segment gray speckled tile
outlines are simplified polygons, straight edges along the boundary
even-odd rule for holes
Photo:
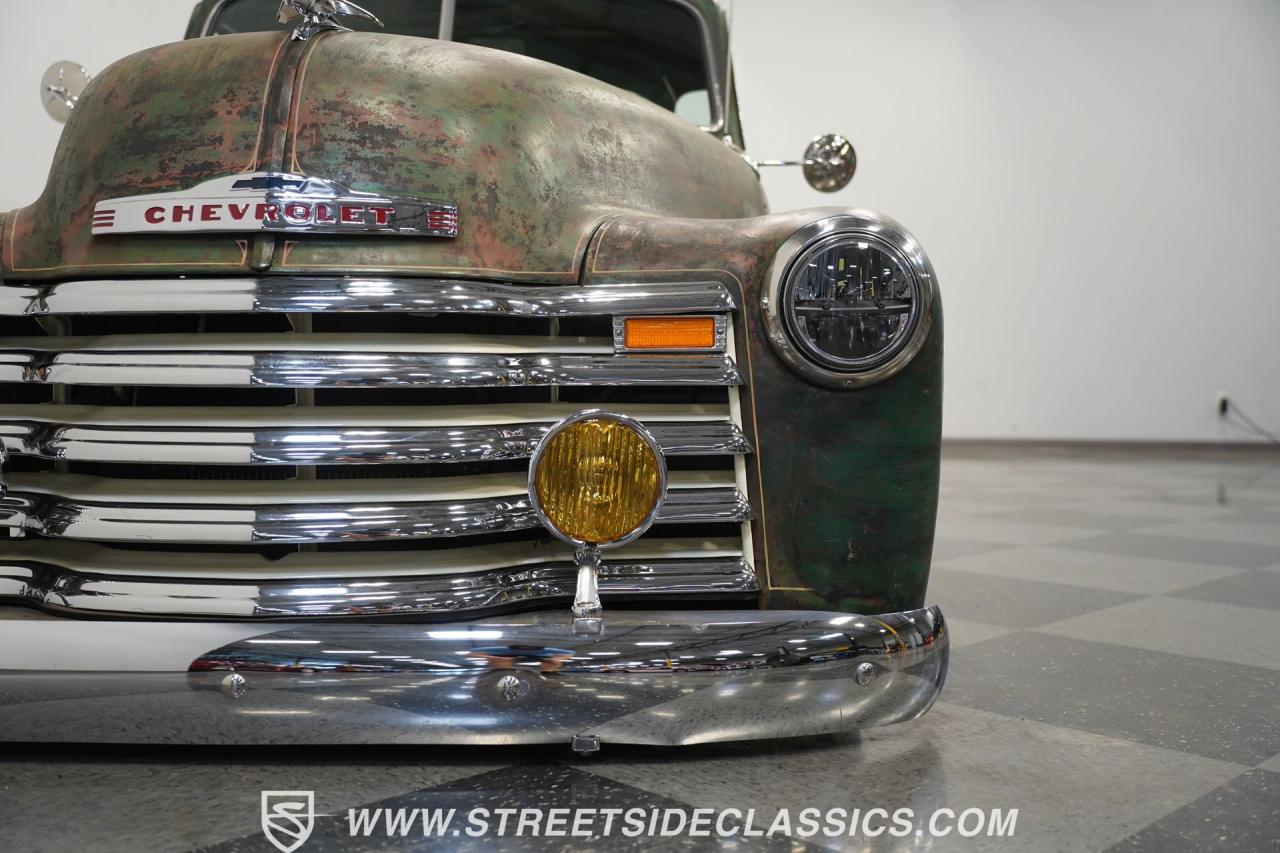
[[[982,642],[1013,633],[1018,629],[1005,626],[952,618],[944,612],[946,623],[950,633],[950,641],[953,648],[957,648]]]
[[[993,518],[968,515],[962,517],[950,515],[940,516],[937,531],[938,536],[956,537],[1009,545],[1033,545],[1067,541],[1091,536],[1097,533],[1095,528],[1031,524]]]
[[[941,605],[945,616],[1017,628],[1029,628],[1113,606],[1135,598],[1132,594],[1029,580],[1013,579],[952,569],[948,564],[939,564],[931,575],[927,596],[930,603]]]
[[[1095,497],[1084,499],[1072,496],[1058,504],[1065,510],[1075,510],[1083,512],[1113,512],[1130,515],[1163,518],[1171,520],[1190,519],[1195,520],[1223,515],[1236,511],[1237,507],[1216,504],[1206,500],[1192,505],[1141,497],[1109,498],[1099,498]]]
[[[1217,516],[1216,521],[1227,523],[1241,523],[1253,525],[1260,525],[1276,527],[1280,527],[1280,503],[1276,507],[1268,508],[1257,508],[1243,509]]]
[[[948,537],[935,538],[932,558],[934,562],[978,554],[982,554],[1009,548],[1009,545]]]
[[[1279,754],[1257,765],[1257,769],[1263,769],[1275,772],[1280,773],[1280,754]]]
[[[1280,523],[1253,523],[1215,518],[1202,520],[1184,520],[1177,523],[1148,527],[1143,532],[1164,535],[1231,543],[1247,543],[1280,548]]]
[[[938,806],[1020,809],[1013,839],[976,838],[964,840],[962,850],[1099,850],[1240,773],[1243,767],[1081,731],[1060,728],[942,702],[922,719],[904,726],[870,730],[847,738],[814,739],[809,746],[705,747],[683,757],[673,769],[666,756],[631,750],[606,750],[589,766],[592,772],[703,807],[756,809],[770,818],[778,809],[853,807],[911,808],[921,826]],[[904,840],[881,836],[821,840],[827,847],[860,850],[904,850]],[[950,849],[958,839],[934,839],[932,849]],[[907,848],[929,838],[906,839]]]
[[[315,790],[317,812],[337,812],[369,800],[488,771],[505,763],[506,755],[494,750],[435,750],[401,747],[254,748],[203,748],[167,749],[150,747],[66,748],[9,747],[0,763],[0,826],[5,826],[3,847],[9,851],[45,851],[90,850],[96,853],[135,853],[140,850],[183,850],[255,833],[260,842],[260,794],[262,790]]]
[[[1139,594],[1158,594],[1197,585],[1244,572],[1244,569],[1196,564],[1184,562],[1045,546],[1011,549],[948,560],[943,567],[1006,577],[1049,582]]]
[[[1119,532],[1073,541],[1064,546],[1073,549],[1123,555],[1152,557],[1201,564],[1236,567],[1250,569],[1280,562],[1280,547],[1240,542],[1225,542],[1151,533]]]
[[[1280,676],[1275,671],[1115,645],[1054,636],[1034,631],[970,646],[952,658],[945,696],[949,702],[1252,766],[1280,751],[1280,715],[1276,715],[1276,696],[1280,695]]]
[[[1113,853],[1182,853],[1200,853],[1207,851],[1280,850],[1280,774],[1264,770],[1253,770],[1244,773],[1112,847]]]
[[[1030,524],[1090,528],[1106,531],[1131,530],[1164,523],[1167,519],[1162,515],[1137,515],[1114,512],[1093,512],[1076,509],[1063,509],[1039,506],[1035,506],[1002,513],[994,513],[990,517]]]
[[[1151,597],[1119,605],[1103,613],[1086,614],[1040,627],[1043,632],[1076,639],[1099,640],[1114,644],[1249,666],[1280,670],[1280,662],[1271,643],[1260,642],[1259,638],[1275,636],[1280,630],[1280,614],[1276,611],[1168,597]]]
[[[1181,598],[1236,605],[1253,608],[1263,608],[1280,611],[1280,572],[1265,570],[1257,570],[1179,591],[1174,596]]]

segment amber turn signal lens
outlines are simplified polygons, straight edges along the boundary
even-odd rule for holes
[[[712,349],[715,345],[715,319],[711,317],[645,317],[641,318],[626,318],[624,341],[627,349]]]
[[[661,498],[664,481],[664,461],[637,428],[623,421],[604,417],[593,417],[573,422],[552,432],[539,449],[533,478],[537,501],[545,520],[556,532],[572,541],[597,545],[614,543],[647,526]]]

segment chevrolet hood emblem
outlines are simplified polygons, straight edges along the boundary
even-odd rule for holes
[[[386,196],[356,191],[322,178],[262,171],[213,179],[186,190],[102,200],[95,207],[91,231],[95,236],[136,233],[261,232],[344,233],[453,238],[458,235],[458,209],[455,204],[426,199]]]

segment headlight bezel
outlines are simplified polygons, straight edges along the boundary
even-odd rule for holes
[[[870,211],[855,210],[837,213],[806,225],[791,235],[778,250],[769,269],[761,304],[768,339],[778,356],[803,378],[825,387],[844,389],[859,388],[886,380],[900,371],[919,353],[932,328],[935,293],[935,276],[927,257],[918,243],[900,224],[888,217]],[[892,257],[909,279],[913,289],[913,305],[909,328],[901,338],[882,352],[839,368],[810,349],[790,326],[790,294],[799,265],[816,252],[827,250],[844,240],[868,242]]]

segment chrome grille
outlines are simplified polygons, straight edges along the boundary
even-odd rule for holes
[[[743,456],[751,451],[737,413],[738,370],[732,351],[675,354],[621,353],[612,340],[613,317],[688,313],[728,315],[736,308],[731,294],[719,283],[536,287],[453,280],[264,278],[82,281],[0,287],[0,444],[6,456],[0,522],[0,596],[57,609],[187,616],[250,617],[439,613],[551,603],[572,596],[571,558],[539,527],[524,490],[526,461],[551,424],[568,414],[597,405],[634,416],[655,432],[671,469],[671,493],[653,530],[606,562],[600,585],[605,596],[748,597],[757,590],[751,559]]]

